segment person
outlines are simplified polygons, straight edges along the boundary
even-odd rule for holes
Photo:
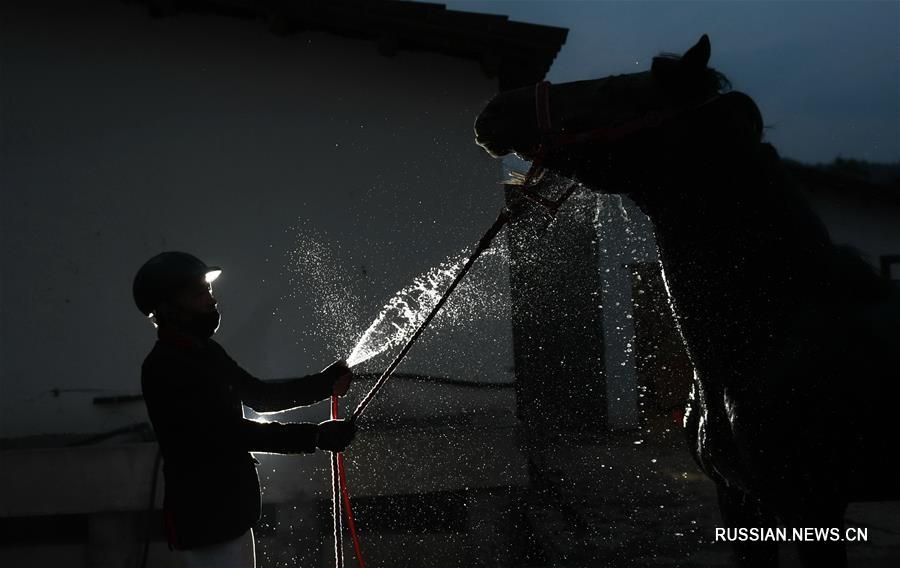
[[[354,439],[355,425],[348,420],[327,420],[318,424],[261,422],[243,417],[243,404],[259,412],[278,411],[311,404],[348,391],[354,376],[344,360],[335,362],[318,374],[277,382],[263,382],[240,367],[212,337],[221,322],[211,284],[222,272],[221,267],[209,266],[193,255],[175,251],[162,253],[148,260],[138,271],[133,282],[133,296],[140,311],[157,326],[158,339],[142,365],[141,383],[146,406],[162,452],[165,487],[163,517],[170,548],[182,551],[188,567],[255,567],[253,529],[260,517],[260,488],[256,467],[259,462],[249,452],[290,453],[312,453],[317,449],[340,452]]]

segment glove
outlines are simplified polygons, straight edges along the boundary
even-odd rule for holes
[[[332,391],[334,395],[343,396],[347,393],[354,378],[354,376],[350,368],[347,364],[345,360],[339,360],[334,362],[321,372],[321,375],[332,379]]]
[[[354,421],[343,419],[336,419],[324,421],[318,424],[317,447],[323,450],[335,452],[341,452],[347,447],[354,437],[356,429]]]

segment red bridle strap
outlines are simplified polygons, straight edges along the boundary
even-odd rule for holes
[[[541,134],[552,132],[552,125],[550,109],[549,93],[551,84],[549,81],[542,81],[535,84],[535,106],[538,129]]]
[[[549,98],[549,92],[551,84],[549,81],[542,81],[535,84],[535,110],[540,140],[530,167],[522,183],[523,190],[528,197],[539,202],[545,206],[549,204],[541,202],[546,200],[528,189],[542,169],[542,164],[547,148],[545,144],[545,134],[549,135],[552,131],[552,125]]]
[[[642,130],[656,127],[668,120],[706,105],[718,99],[720,95],[716,94],[695,105],[678,108],[663,112],[652,110],[640,117],[611,126],[564,133],[554,132],[550,112],[550,82],[543,81],[535,85],[535,95],[536,113],[540,142],[538,153],[543,160],[547,151],[552,148],[580,143],[588,141],[613,141]]]
[[[530,187],[539,176],[548,151],[554,148],[590,141],[613,141],[642,130],[657,127],[665,121],[706,105],[716,100],[720,95],[715,95],[694,106],[678,108],[664,112],[650,111],[638,118],[611,126],[566,133],[554,133],[550,108],[550,90],[551,84],[548,80],[535,83],[535,110],[539,142],[530,167],[522,183],[521,189],[526,197],[547,208],[553,215],[572,192],[575,184],[565,192],[561,199],[555,201],[545,198]]]

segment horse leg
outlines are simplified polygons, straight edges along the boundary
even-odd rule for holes
[[[718,498],[721,516],[726,527],[733,528],[775,528],[777,523],[776,516],[756,498],[735,487],[730,487],[717,482]],[[743,542],[735,540],[732,545],[738,567],[744,568],[773,567],[778,566],[778,546],[777,542],[766,541],[754,542],[749,541]]]
[[[847,506],[847,502],[823,500],[815,503],[810,503],[790,516],[785,516],[785,521],[789,528],[805,529],[809,528],[821,531],[837,529],[839,533],[835,535],[827,534],[824,540],[797,541],[797,548],[801,563],[804,567],[847,568],[846,544],[842,541],[845,535],[845,525],[844,518]],[[838,538],[832,540],[832,535]]]

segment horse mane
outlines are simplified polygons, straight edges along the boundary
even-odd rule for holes
[[[682,65],[683,56],[675,53],[663,52],[653,58],[651,72],[682,104],[686,102],[706,99],[719,94],[718,102],[710,107],[718,109],[713,123],[720,134],[719,143],[734,140],[742,141],[741,148],[737,151],[744,153],[748,151],[748,145],[754,146],[763,140],[764,126],[761,112],[753,99],[744,93],[732,90],[732,85],[726,74],[707,66],[700,68]],[[715,147],[722,150],[717,141]]]
[[[698,93],[724,93],[731,90],[732,86],[726,75],[710,67],[706,67],[699,73],[690,75],[685,82],[683,74],[674,73],[675,69],[680,68],[682,56],[675,53],[663,52],[653,58],[651,68],[655,75],[665,78],[669,76],[673,77],[677,76],[680,80],[674,84],[681,90],[686,90],[691,94]]]

